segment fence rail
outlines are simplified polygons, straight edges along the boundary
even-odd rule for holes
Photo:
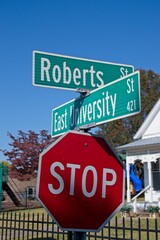
[[[50,240],[67,240],[71,239],[71,232],[69,233],[66,231],[62,231],[47,213],[39,213],[35,214],[16,212],[15,213],[11,212],[4,212],[0,214],[0,240],[26,240],[30,239],[35,240],[43,240],[41,239]],[[140,240],[145,240],[143,239],[152,240],[156,240],[160,239],[160,219],[153,219],[145,218],[147,219],[137,218],[132,218],[128,217],[128,218],[115,217],[99,232],[87,232],[86,237],[87,240],[101,239],[128,240],[126,239],[135,240],[133,239]],[[96,216],[95,219],[96,222]]]

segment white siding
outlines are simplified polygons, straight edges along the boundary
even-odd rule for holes
[[[160,110],[152,121],[150,125],[149,127],[148,125],[148,127],[142,136],[143,139],[146,138],[159,137],[160,135]]]

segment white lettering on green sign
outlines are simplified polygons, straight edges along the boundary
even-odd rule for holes
[[[99,119],[103,117],[106,117],[111,115],[113,117],[115,116],[116,106],[116,99],[117,95],[116,93],[113,95],[109,95],[108,91],[106,92],[102,92],[102,97],[91,103],[86,103],[88,104],[83,105],[83,101],[80,101],[78,107],[70,106],[69,111],[69,113],[66,108],[64,112],[64,113],[59,115],[59,113],[55,111],[54,120],[54,132],[56,132],[65,129],[63,128],[68,128],[67,123],[67,119],[69,115],[70,121],[70,126],[74,128],[77,124],[86,124],[84,123],[90,121],[94,122],[97,119]]]
[[[80,108],[74,108],[74,106],[71,106],[70,109],[70,123],[71,127],[75,126],[77,124],[81,124],[86,122],[87,121],[92,121],[94,122],[98,117],[98,119],[102,117],[108,116],[110,115],[114,117],[115,113],[116,105],[116,98],[117,94],[116,93],[113,95],[109,95],[108,91],[106,92],[102,92],[102,98],[82,106],[83,102],[80,102]]]
[[[140,92],[139,73],[138,71],[133,74],[128,75],[128,76],[106,85],[100,89],[93,90],[89,95],[85,97],[81,97],[71,101],[59,107],[60,108],[53,109],[52,114],[52,136],[58,135],[68,130],[72,130],[78,127],[92,123],[100,124],[112,120],[122,118],[122,117],[132,115],[138,113],[140,110]]]
[[[90,90],[96,89],[101,87],[115,80],[126,76],[134,71],[133,66],[127,65],[93,60],[66,56],[47,53],[37,51],[33,51],[33,74],[32,78],[33,82],[33,85],[39,86],[68,89],[71,90],[75,90],[79,88]]]
[[[90,79],[90,83],[92,87],[92,88],[97,87],[101,87],[104,85],[103,76],[103,72],[99,71],[96,72],[94,69],[94,66],[92,66],[88,69],[84,69],[80,70],[79,68],[74,68],[73,71],[68,67],[66,62],[63,62],[63,66],[62,68],[58,65],[53,65],[51,68],[51,62],[46,58],[41,58],[41,81],[45,81],[45,77],[49,83],[50,82],[52,81],[56,83],[62,82],[65,84],[70,84],[72,80],[77,87],[78,88],[81,84],[81,80],[84,87],[86,86],[86,80],[88,76]],[[96,85],[95,83],[95,76],[98,81]],[[51,75],[50,73],[51,71]]]

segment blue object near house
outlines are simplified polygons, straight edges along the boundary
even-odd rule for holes
[[[134,187],[134,190],[137,192],[141,191],[142,187],[142,180],[138,178],[134,172],[134,166],[132,165],[130,165],[130,178],[133,183]]]

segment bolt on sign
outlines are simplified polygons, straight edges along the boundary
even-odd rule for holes
[[[140,112],[140,83],[139,70],[129,75],[119,79],[111,83],[107,84],[101,88],[94,90],[87,96],[78,98],[68,102],[52,110],[52,128],[51,133],[53,137],[60,135],[65,132],[69,130],[73,130],[80,127],[85,125],[89,125],[93,123],[97,125],[110,121],[133,115]]]
[[[75,90],[79,88],[84,89],[91,90],[102,87],[106,84],[111,82],[121,77],[123,77],[133,72],[134,71],[134,67],[130,65],[120,64],[93,60],[81,58],[77,58],[68,56],[54,54],[37,51],[33,51],[33,73],[32,79],[33,85],[37,86],[53,88],[58,88],[71,90]]]

